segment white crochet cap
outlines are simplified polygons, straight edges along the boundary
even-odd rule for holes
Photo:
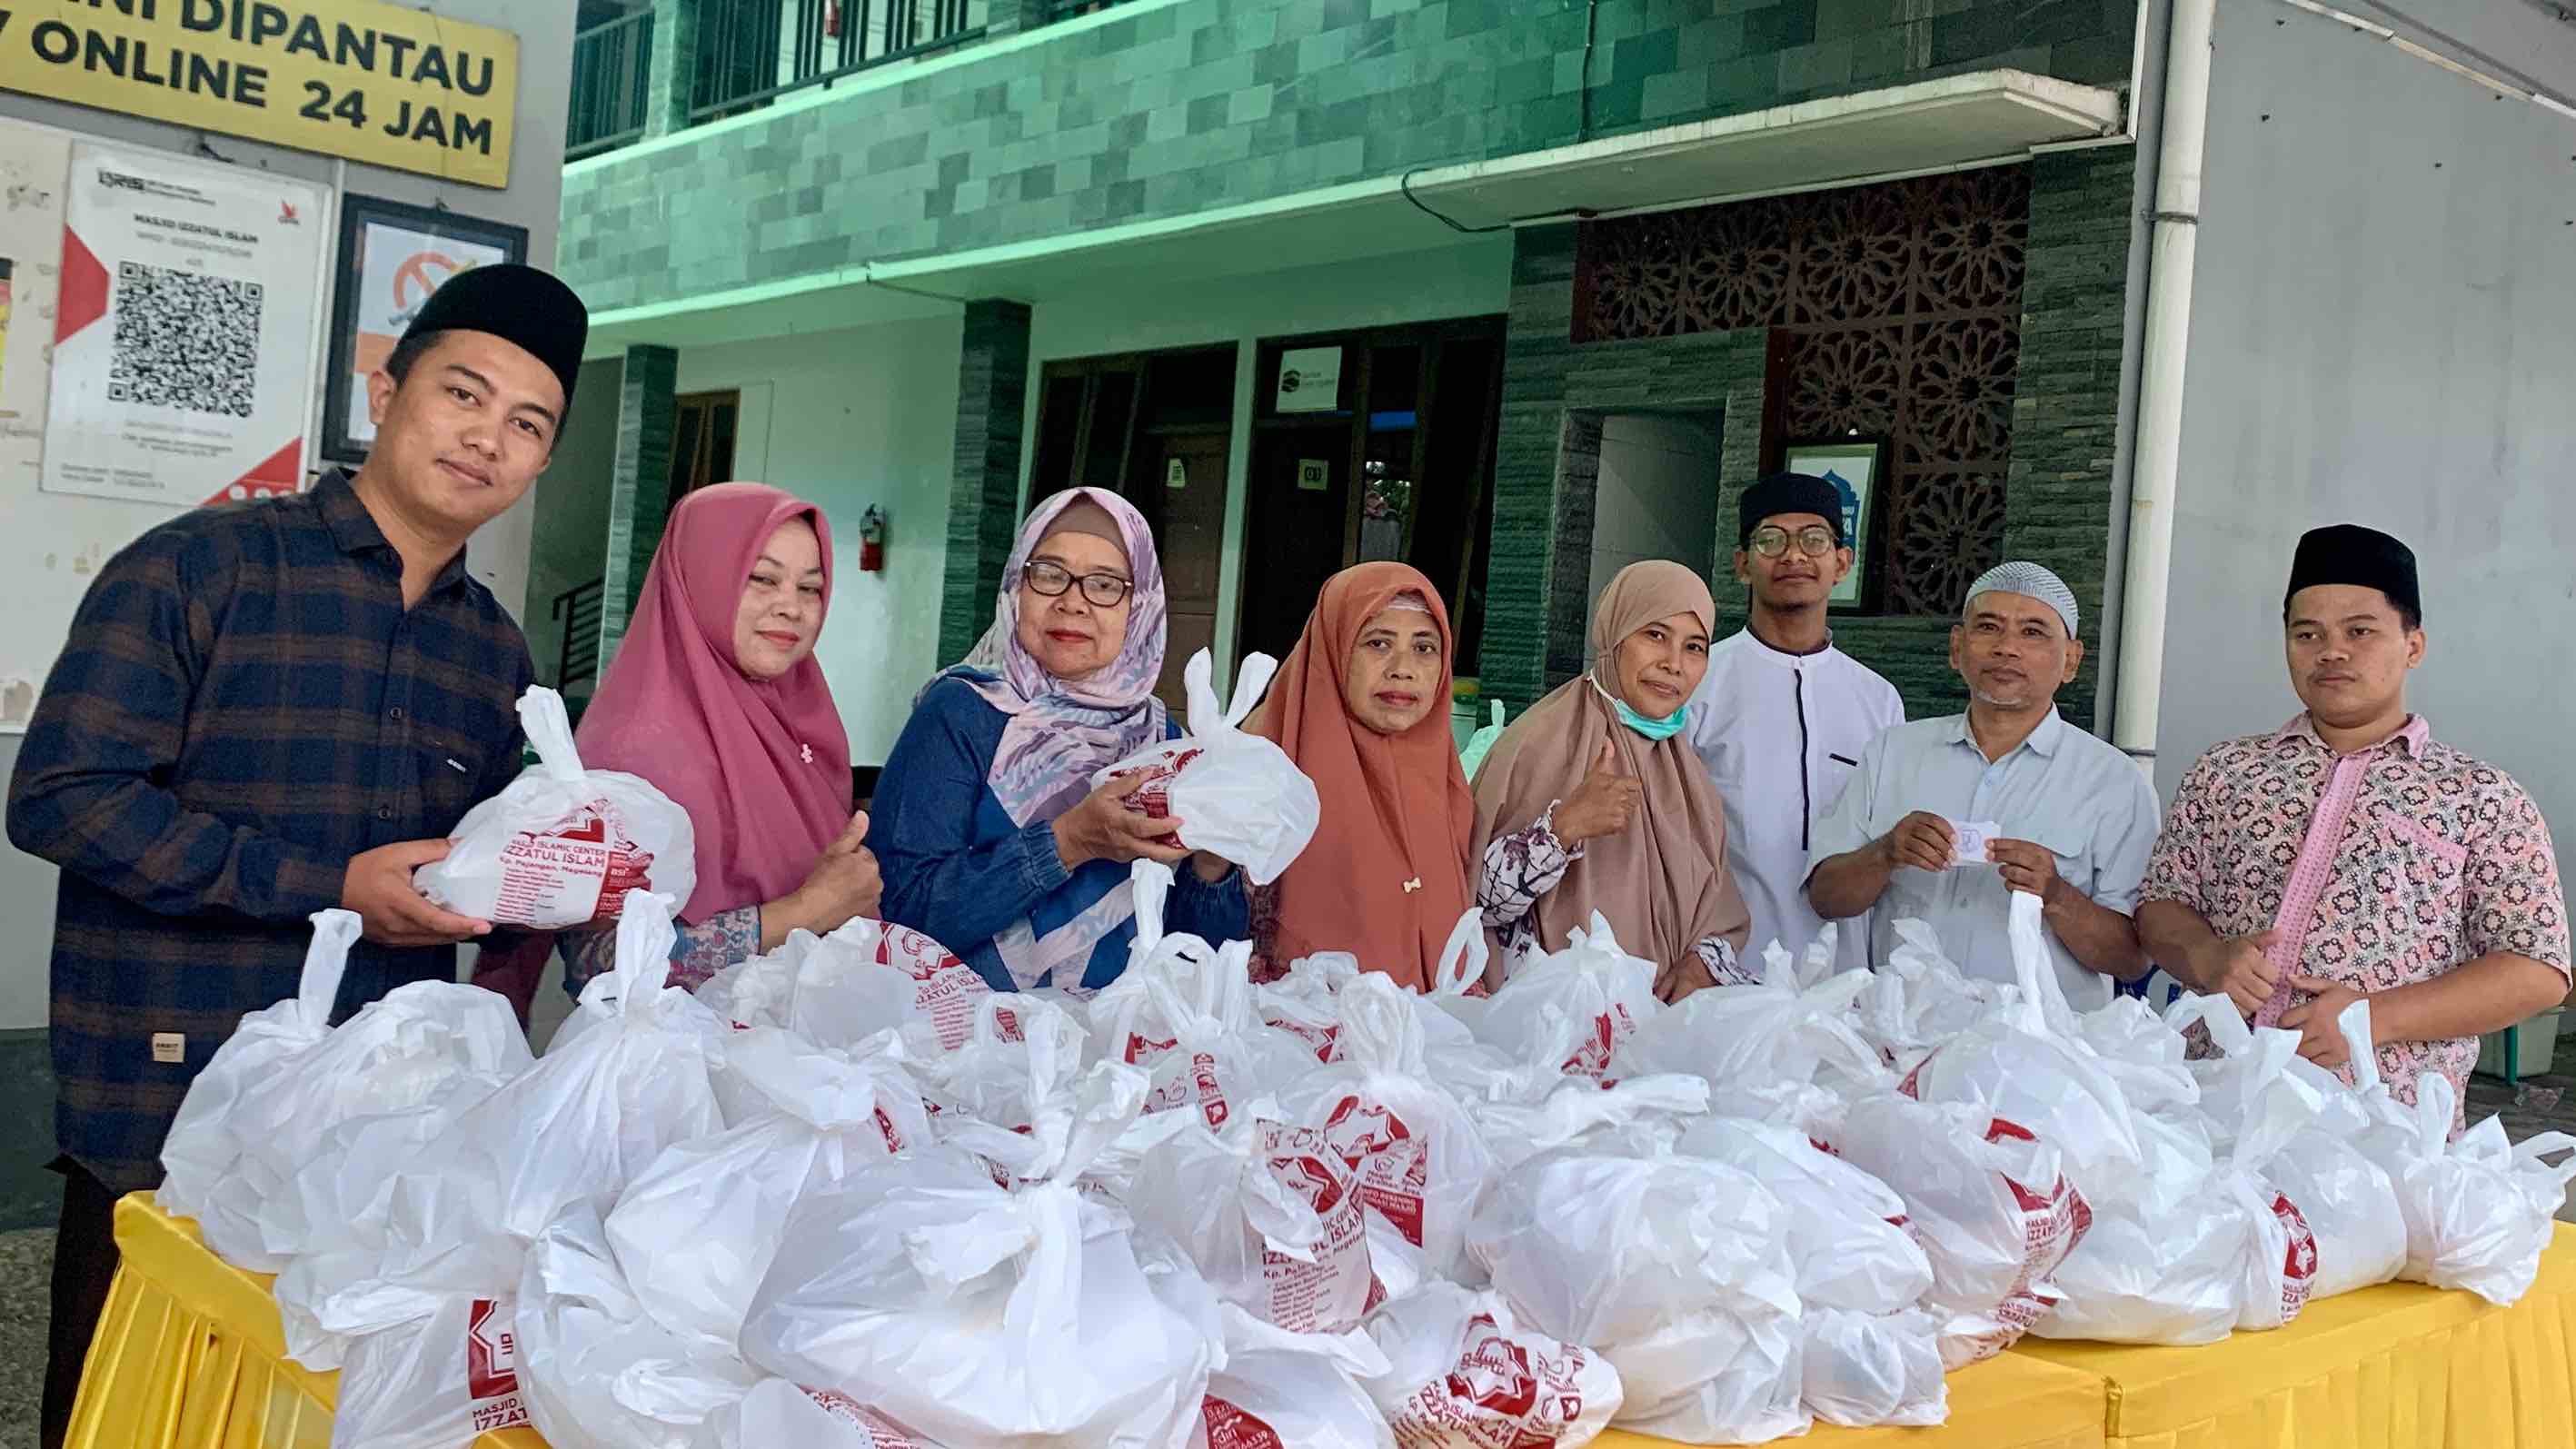
[[[2069,587],[2050,570],[2036,563],[2025,561],[2007,561],[1987,571],[1974,582],[1967,593],[1967,608],[1972,609],[1977,598],[1989,592],[2005,592],[2023,595],[2049,605],[2061,618],[2070,640],[2078,635],[2078,603]]]

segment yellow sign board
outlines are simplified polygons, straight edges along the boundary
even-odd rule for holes
[[[518,39],[514,33],[370,0],[0,0],[0,88],[493,188],[506,187],[517,89]]]

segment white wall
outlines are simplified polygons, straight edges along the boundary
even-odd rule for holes
[[[9,92],[0,92],[0,116],[56,127],[92,139],[188,155],[202,142],[234,163],[368,195],[423,206],[443,204],[463,213],[527,228],[531,261],[550,264],[558,232],[573,6],[509,0],[426,0],[417,7],[450,18],[508,29],[520,35],[515,129],[507,190],[489,190],[381,168]],[[0,948],[0,1030],[43,1025],[46,1020],[55,869],[0,843],[0,919],[8,922],[7,944]],[[72,569],[78,560],[102,558],[171,514],[166,509],[113,500],[47,495],[38,504],[31,495],[0,499],[0,511],[13,533],[40,529],[59,544],[46,546]],[[515,613],[523,607],[534,505],[527,500],[480,532],[468,550],[469,568]],[[18,739],[0,734],[0,776],[15,767]],[[316,360],[316,411],[326,369]]]
[[[1716,421],[1678,415],[1623,413],[1604,418],[1594,519],[1591,596],[1596,598],[1622,568],[1647,559],[1668,559],[1684,563],[1706,578],[1712,566],[1717,509],[1720,435]]]
[[[1257,342],[1269,338],[1502,313],[1509,305],[1512,245],[1508,233],[1472,237],[1456,247],[1154,288],[1108,287],[1073,298],[1045,301],[1033,309],[1031,375],[1021,481],[1025,507],[1035,455],[1041,367],[1051,360],[1232,342],[1238,344],[1233,432],[1228,463],[1228,508],[1216,624],[1219,678],[1230,678],[1239,607],[1246,492],[1255,402],[1253,395]]]
[[[2576,123],[2269,0],[2223,0],[2220,8],[2173,553],[2175,565],[2157,775],[2168,792],[2199,751],[2223,737],[2274,727],[2300,708],[2286,681],[2277,624],[2293,544],[2305,528],[2345,520],[2382,528],[2410,542],[2420,558],[2431,651],[2410,692],[2440,737],[2506,768],[2534,792],[2563,846],[2576,843],[2576,773],[2567,769],[2565,739],[2576,704],[2576,489],[2569,486],[2576,441]],[[2406,12],[2566,93],[2576,89],[2576,31],[2525,5],[2469,0],[2413,0]]]
[[[954,317],[681,350],[676,386],[681,393],[740,387],[744,396],[734,475],[783,488],[821,506],[836,533],[834,606],[817,649],[849,734],[855,764],[880,765],[903,725],[915,694],[933,671],[946,549],[947,496],[953,472],[962,328]],[[885,572],[859,572],[859,519],[871,503],[885,509],[889,522]]]

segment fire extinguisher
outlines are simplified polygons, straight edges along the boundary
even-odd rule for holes
[[[859,566],[862,572],[882,572],[884,568],[884,555],[886,531],[886,518],[880,507],[870,506],[863,516],[860,533],[861,547]]]

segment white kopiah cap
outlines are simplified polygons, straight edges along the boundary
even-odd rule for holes
[[[2025,561],[2007,561],[1987,571],[1974,582],[1967,593],[1967,607],[1972,608],[1976,599],[1983,594],[2000,591],[2024,595],[2049,605],[2061,618],[2070,639],[2077,636],[2079,618],[2077,602],[2069,587],[2050,570],[2036,563]]]

